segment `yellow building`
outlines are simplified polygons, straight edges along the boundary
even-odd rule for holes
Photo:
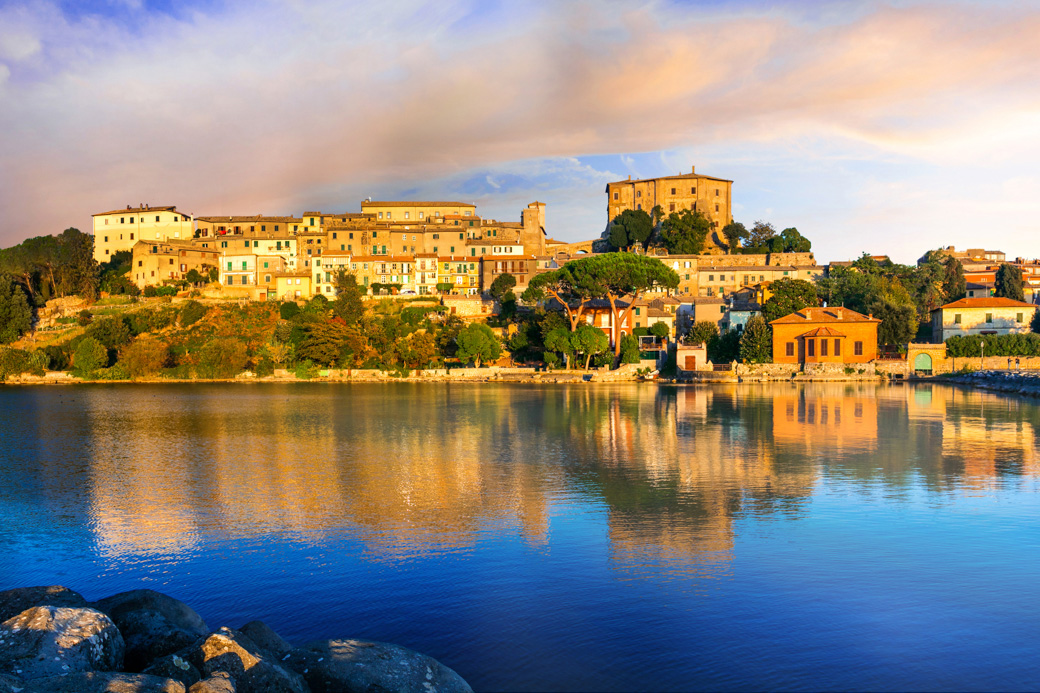
[[[281,300],[290,300],[305,299],[312,296],[311,283],[312,279],[310,273],[306,271],[275,273],[273,277],[275,296]]]
[[[1030,323],[1037,306],[1032,304],[1001,297],[985,297],[981,298],[965,298],[950,303],[933,310],[931,314],[933,341],[944,342],[951,336],[1022,333],[1030,331]]]
[[[472,204],[452,201],[376,201],[366,200],[361,203],[362,214],[373,214],[378,221],[392,221],[422,223],[440,217],[455,215],[462,217],[476,217],[476,206]]]
[[[299,233],[302,227],[303,220],[299,217],[254,215],[246,216],[233,215],[229,216],[201,216],[196,219],[199,238],[211,238],[231,236],[256,236],[261,235],[283,236]]]
[[[94,259],[100,263],[108,262],[117,251],[131,251],[137,241],[162,242],[173,240],[190,240],[194,233],[194,223],[191,215],[180,212],[173,206],[162,206],[154,207],[142,204],[137,207],[128,206],[124,209],[92,214],[92,230],[94,237]]]
[[[184,279],[187,273],[194,269],[205,276],[211,268],[217,267],[220,260],[219,254],[210,250],[193,247],[189,241],[159,242],[137,241],[132,249],[132,267],[131,276],[135,284],[142,289],[149,285],[159,285],[164,282]]]
[[[462,256],[440,256],[438,260],[438,283],[453,284],[452,294],[474,295],[480,293],[481,263],[479,259]]]
[[[338,274],[343,271],[351,273],[351,254],[340,251],[326,251],[322,256],[313,260],[312,277],[312,286],[315,293],[324,295],[329,298],[333,298],[336,294],[336,283]]]
[[[651,212],[655,206],[660,206],[665,216],[672,212],[687,210],[698,210],[711,221],[714,229],[718,230],[732,222],[731,180],[697,174],[691,167],[691,173],[647,179],[612,182],[606,185],[608,223],[627,209]]]

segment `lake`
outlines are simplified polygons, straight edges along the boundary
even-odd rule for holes
[[[261,618],[292,642],[354,636],[399,643],[439,658],[480,690],[904,689],[1037,689],[1040,680],[1040,407],[1025,400],[934,385],[792,384],[702,385],[290,384],[101,385],[0,388],[0,587],[62,583],[90,599],[145,586],[189,602],[214,628]]]

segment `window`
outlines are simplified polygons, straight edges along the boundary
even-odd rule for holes
[[[676,188],[671,188],[671,195],[676,195]]]
[[[108,236],[104,236],[104,242],[108,242]]]
[[[1023,322],[1023,313],[1017,313],[1016,316],[1016,320],[1019,324]]]
[[[793,357],[795,353],[795,344],[792,342],[787,342],[785,346],[787,347],[785,352],[787,357]]]
[[[129,223],[133,224],[134,222],[134,218],[130,216]]]
[[[316,218],[312,217],[310,219],[310,226],[312,226],[312,228],[315,224],[315,219]],[[276,229],[277,231],[277,226]]]
[[[155,220],[157,222],[161,221],[159,215],[156,215]]]
[[[807,353],[808,356],[815,356],[815,342],[811,339],[806,339]]]
[[[641,192],[643,191],[636,191],[636,196],[637,198],[641,198]]]
[[[719,205],[717,204],[715,204],[715,211],[718,212],[719,212]]]
[[[247,268],[247,263],[246,261],[242,261],[242,270],[246,270]]]
[[[828,339],[821,339],[820,344],[820,355],[824,357],[828,355]]]
[[[232,262],[229,261],[227,264],[227,270],[230,271],[232,270]]]
[[[378,218],[381,219],[383,219],[383,212],[379,212],[378,214]]]
[[[333,232],[332,235],[332,237],[334,240],[337,239],[337,232]]]
[[[418,218],[421,220],[424,219],[424,212],[420,210]]]
[[[125,218],[123,217],[120,218],[120,222],[121,224],[125,223]]]
[[[271,281],[271,275],[265,275],[265,283],[270,283]]]
[[[455,253],[455,246],[451,246],[450,249],[450,253],[453,254]]]
[[[840,339],[835,338],[834,343],[834,356],[841,356],[841,344]]]
[[[854,344],[854,355],[859,356],[863,355],[863,341],[855,341]]]
[[[708,281],[711,282],[715,281],[714,280],[714,275],[709,275],[708,277]]]
[[[613,200],[618,200],[619,198],[619,193],[615,191],[613,194]]]
[[[669,205],[669,210],[670,212],[674,212],[675,210],[675,204],[673,203]],[[673,188],[673,192],[674,194],[674,190]]]
[[[639,316],[640,314],[640,308],[635,308],[634,311],[636,316]]]
[[[404,211],[404,219],[408,220],[409,218],[410,220],[410,212],[406,211],[405,213]]]
[[[261,228],[262,232],[266,232],[266,225],[261,225]]]
[[[716,197],[718,197],[720,193],[719,189],[717,187],[715,191],[716,193]]]
[[[955,324],[959,324],[962,322],[962,318],[961,314],[954,314],[954,322]]]
[[[696,193],[696,187],[691,187],[691,195],[695,195]]]
[[[255,240],[253,242],[253,247],[256,248],[259,246],[259,242]],[[248,246],[248,243],[247,244]]]
[[[987,313],[985,322],[988,323],[992,323],[992,313]]]
[[[269,268],[269,262],[267,261],[266,260],[263,264],[263,266],[265,269]]]
[[[392,213],[389,211],[387,211],[386,214],[386,219],[389,220],[391,219]]]

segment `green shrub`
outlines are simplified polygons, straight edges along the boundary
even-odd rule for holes
[[[79,341],[74,353],[72,362],[73,372],[76,376],[83,378],[90,378],[100,368],[107,366],[108,356],[106,348],[97,340],[88,336]]]
[[[44,353],[48,358],[48,362],[47,366],[50,370],[61,371],[67,370],[69,366],[71,353],[61,346],[51,345],[44,348]]]
[[[308,380],[318,376],[319,371],[319,366],[310,360],[309,359],[298,363],[295,369],[295,378],[300,379]]]
[[[126,380],[130,379],[130,375],[126,369],[118,363],[109,368],[103,368],[99,369],[93,373],[93,379],[100,380]]]
[[[207,342],[201,349],[197,369],[198,375],[203,378],[218,379],[234,377],[242,372],[247,361],[247,355],[246,344],[235,338],[228,337],[224,338],[217,338]]]
[[[638,363],[640,359],[638,340],[635,335],[624,335],[621,339],[621,363],[626,364]]]
[[[78,313],[77,320],[77,324],[84,327],[90,325],[92,321],[93,317],[91,311],[87,309],[83,309]]]
[[[255,374],[259,377],[267,377],[274,374],[275,364],[271,358],[267,356],[264,356],[257,361],[254,370]]]
[[[179,322],[182,327],[187,327],[194,324],[208,312],[208,308],[199,302],[194,300],[189,300],[182,306],[179,316]]]
[[[135,378],[149,376],[157,374],[164,368],[170,365],[170,355],[168,345],[154,338],[143,338],[135,341],[123,351],[118,363],[130,376]]]
[[[298,314],[300,313],[300,307],[294,302],[283,302],[279,309],[279,313],[282,320],[290,320]]]
[[[543,354],[543,360],[546,366],[551,369],[558,367],[560,362],[560,357],[556,352],[548,351]]]
[[[0,348],[0,379],[30,371],[31,367],[30,365],[29,352],[20,349],[8,348]]]
[[[659,338],[666,338],[670,336],[670,328],[666,323],[660,322],[655,322],[649,329],[650,334]]]
[[[96,340],[108,349],[116,349],[128,343],[132,339],[131,330],[122,317],[109,316],[93,321],[86,331],[87,336]]]
[[[593,362],[596,367],[610,366],[613,362],[614,354],[608,351],[607,351],[596,354],[593,358]]]

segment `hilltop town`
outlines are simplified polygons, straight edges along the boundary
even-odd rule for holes
[[[883,254],[819,264],[808,240],[793,227],[778,231],[766,221],[747,228],[732,218],[732,181],[690,170],[687,174],[608,183],[604,233],[582,241],[560,242],[547,233],[545,203],[534,201],[519,211],[517,222],[482,217],[475,204],[457,201],[361,201],[359,212],[308,211],[295,215],[190,214],[172,205],[135,204],[93,214],[89,236],[70,229],[60,236],[34,239],[0,254],[0,272],[7,272],[0,338],[22,349],[7,349],[5,373],[83,370],[75,351],[88,338],[107,352],[89,360],[94,375],[115,367],[141,334],[165,344],[138,374],[195,377],[202,373],[187,336],[204,324],[221,334],[221,321],[257,321],[255,335],[225,335],[243,342],[230,363],[210,373],[234,378],[242,368],[268,375],[306,360],[311,368],[426,369],[485,362],[537,368],[576,364],[610,369],[629,362],[636,369],[696,378],[728,371],[737,376],[796,377],[800,374],[926,375],[957,368],[956,357],[993,357],[1034,357],[1040,350],[1031,336],[1040,288],[1040,261],[1008,258],[1001,251],[947,247],[926,252],[914,268],[894,264]],[[483,324],[479,341],[498,344],[478,353],[459,348],[459,331]],[[165,317],[135,318],[150,300]],[[399,354],[372,336],[387,331]],[[104,328],[112,320],[123,321],[123,329]],[[186,303],[188,317],[173,308]],[[80,304],[62,297],[82,295]],[[384,324],[394,314],[399,324]]]

